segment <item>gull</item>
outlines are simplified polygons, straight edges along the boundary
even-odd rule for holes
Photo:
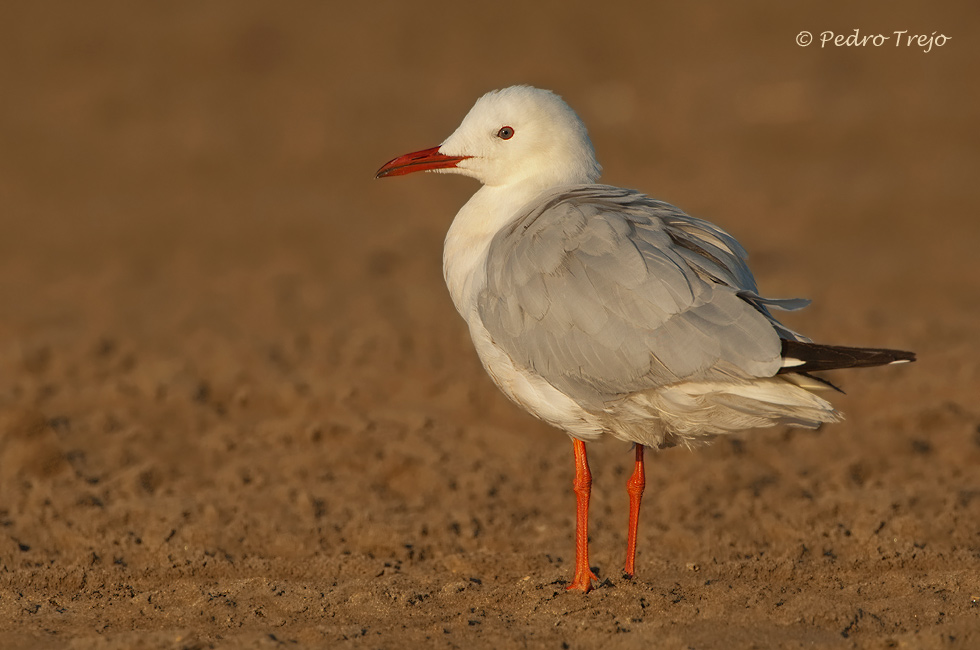
[[[446,235],[443,263],[445,280],[456,308],[466,322],[477,353],[489,376],[508,398],[538,418],[566,432],[572,438],[576,497],[575,575],[567,588],[589,592],[597,583],[588,555],[588,511],[592,480],[585,444],[609,435],[634,444],[634,469],[627,483],[630,507],[624,576],[634,576],[640,505],[645,483],[644,448],[697,447],[742,430],[782,425],[811,428],[843,418],[840,412],[813,391],[836,387],[811,372],[914,361],[914,353],[896,350],[820,345],[778,322],[772,311],[802,309],[808,300],[764,298],[759,294],[743,247],[722,228],[636,191],[597,183],[601,171],[584,123],[556,93],[528,86],[515,86],[487,93],[477,101],[458,127],[440,146],[397,157],[379,168],[377,178],[427,171],[460,174],[477,179],[483,185],[458,212]]]

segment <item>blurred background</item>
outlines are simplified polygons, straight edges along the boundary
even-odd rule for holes
[[[47,326],[76,337],[82,311],[92,327],[171,337],[193,302],[205,302],[216,327],[239,328],[247,315],[220,308],[228,281],[261,281],[277,268],[280,295],[290,282],[303,284],[309,295],[289,298],[316,320],[342,317],[364,289],[386,291],[416,318],[452,319],[438,276],[441,238],[455,211],[475,188],[469,181],[428,178],[375,183],[371,172],[397,154],[442,142],[481,93],[518,82],[548,87],[563,95],[588,124],[608,183],[637,188],[722,224],[747,244],[764,292],[817,298],[813,313],[873,293],[882,313],[917,315],[962,304],[966,296],[953,280],[967,274],[977,239],[978,88],[971,80],[979,47],[961,32],[976,17],[971,3],[751,3],[737,7],[714,3],[685,8],[637,3],[501,3],[464,7],[456,3],[373,2],[370,7],[304,2],[274,7],[266,3],[171,3],[149,6],[102,2],[26,4],[5,8],[0,60],[5,99],[0,106],[0,304],[0,332],[9,340]],[[891,35],[883,47],[819,47],[820,32],[850,33]],[[942,48],[895,47],[895,30],[952,36]],[[820,336],[843,335],[859,315],[836,312],[834,324],[808,321]],[[926,302],[914,307],[901,304],[914,287]],[[808,48],[795,44],[802,29],[817,36]]]
[[[914,240],[918,247],[953,246],[943,258],[951,265],[966,257],[977,233],[974,219],[956,219],[977,206],[977,86],[969,82],[978,47],[960,32],[975,16],[971,3],[872,3],[757,3],[679,8],[638,3],[498,3],[465,8],[455,3],[374,3],[368,8],[320,3],[176,3],[138,7],[123,3],[25,5],[7,8],[1,49],[5,101],[1,104],[3,264],[43,279],[118,269],[154,276],[178,261],[206,278],[266,259],[310,267],[326,277],[351,279],[365,260],[430,267],[454,210],[474,189],[468,181],[427,179],[378,185],[371,172],[396,154],[441,142],[477,97],[490,89],[523,82],[555,89],[581,113],[591,131],[608,182],[637,188],[723,223],[764,255],[794,246],[792,260],[830,273],[840,262],[867,263],[866,273],[889,276],[897,266],[914,266],[915,257],[896,256],[894,242]],[[926,53],[916,46],[855,47],[797,46],[800,31],[891,35],[895,31],[951,33],[951,41]],[[935,224],[952,219],[959,236],[935,236]],[[819,230],[839,233],[820,235],[824,247],[801,246]],[[812,271],[815,286],[792,289],[809,292],[829,284]]]
[[[485,378],[441,279],[441,243],[452,217],[477,186],[468,179],[429,176],[375,181],[374,170],[396,155],[436,145],[451,133],[478,96],[494,88],[528,82],[560,93],[588,125],[607,183],[636,188],[724,226],[745,245],[764,295],[814,299],[807,311],[787,316],[788,324],[823,342],[916,349],[922,360],[912,368],[847,376],[849,422],[827,431],[824,443],[783,450],[790,475],[820,453],[845,484],[856,463],[884,487],[935,485],[935,474],[867,460],[927,447],[949,481],[942,494],[973,490],[966,466],[976,461],[978,366],[980,157],[977,10],[974,2],[761,2],[684,4],[645,2],[167,2],[12,3],[0,22],[0,471],[1,559],[11,569],[4,587],[22,595],[0,602],[19,631],[90,629],[96,622],[79,611],[25,615],[24,588],[53,557],[61,571],[36,597],[71,588],[70,573],[97,557],[121,557],[146,571],[137,593],[159,590],[174,578],[162,568],[171,540],[184,540],[178,557],[196,567],[217,536],[230,555],[265,558],[280,576],[294,571],[271,557],[324,567],[354,554],[348,583],[380,599],[364,577],[403,552],[402,540],[424,520],[445,532],[479,511],[525,535],[518,542],[504,525],[492,550],[515,576],[541,563],[539,552],[568,553],[572,511],[565,491],[571,467],[565,437],[518,412]],[[653,478],[663,494],[710,461],[727,468],[733,451],[727,447],[698,458],[685,456]],[[883,46],[820,46],[820,33],[851,34],[889,36]],[[950,37],[942,46],[895,45],[900,32]],[[157,627],[189,625],[212,635],[222,626],[172,615]],[[551,458],[532,477],[508,478],[527,458]],[[342,594],[332,607],[382,625]],[[419,567],[437,580],[455,564]],[[627,459],[617,451],[606,458],[621,473]],[[607,534],[621,535],[618,504]],[[958,521],[970,500],[945,512]],[[474,534],[461,549],[486,549]],[[796,43],[804,29],[815,37],[808,47]],[[445,549],[434,531],[431,555]],[[878,525],[873,498],[865,517]],[[850,620],[843,608],[827,620]]]

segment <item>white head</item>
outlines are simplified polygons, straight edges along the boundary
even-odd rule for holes
[[[560,185],[596,182],[601,172],[584,124],[559,96],[549,91],[526,86],[514,86],[488,93],[479,99],[463,120],[457,130],[438,147],[403,156],[388,163],[379,170],[378,177],[403,174],[423,170],[462,174],[473,177],[490,186],[527,184],[541,190]]]

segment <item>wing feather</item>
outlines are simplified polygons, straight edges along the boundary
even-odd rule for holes
[[[517,364],[530,369],[584,406],[598,408],[606,401],[683,380],[703,380],[775,376],[780,367],[780,333],[790,332],[773,318],[766,307],[799,308],[799,302],[771,300],[759,297],[741,245],[720,228],[635,192],[607,186],[588,185],[560,188],[541,197],[492,240],[487,259],[487,282],[478,299],[479,315],[492,338]]]

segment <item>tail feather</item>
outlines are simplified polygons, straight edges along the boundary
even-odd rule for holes
[[[782,356],[785,364],[778,373],[804,373],[842,368],[865,367],[916,361],[916,353],[897,350],[826,345],[790,340],[782,340]]]

